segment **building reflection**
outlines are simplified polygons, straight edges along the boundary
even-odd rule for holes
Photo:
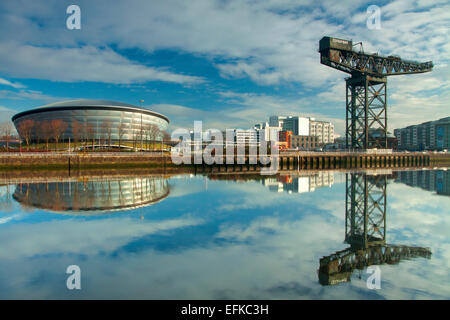
[[[395,182],[400,182],[408,185],[414,187],[419,187],[426,190],[431,191],[435,191],[439,195],[443,195],[450,196],[450,171],[446,170],[422,170],[418,171],[402,171],[398,172],[398,177]]]
[[[43,209],[56,212],[81,213],[98,213],[132,209],[150,205],[160,201],[169,195],[170,189],[167,181],[164,177],[156,176],[150,176],[148,177],[127,177],[98,179],[92,180],[88,179],[82,180],[57,182],[35,183],[18,184],[14,193],[13,198],[25,207],[29,207]]]
[[[0,208],[1,208],[3,212],[7,212],[12,211],[13,207],[13,202],[11,196],[11,186],[9,185],[0,185]]]
[[[345,241],[350,247],[320,259],[320,264],[318,272],[319,282],[323,285],[333,285],[350,281],[353,270],[362,270],[370,265],[397,264],[403,260],[417,257],[430,258],[431,254],[430,248],[386,244],[386,221],[387,195],[386,191],[388,178],[393,178],[390,174],[346,173],[346,206]]]
[[[276,177],[270,177],[262,180],[262,184],[267,187],[270,191],[277,192],[300,193],[309,192],[313,192],[315,189],[326,186],[331,187],[334,181],[334,172],[330,171],[321,171],[319,172],[299,172],[295,174],[289,175],[280,175]]]

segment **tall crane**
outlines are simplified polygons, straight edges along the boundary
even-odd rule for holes
[[[403,60],[399,57],[393,55],[386,57],[375,54],[368,54],[363,52],[361,42],[353,45],[352,41],[323,36],[319,43],[319,48],[321,63],[351,75],[346,81],[346,148],[360,149],[383,148],[388,148],[387,125],[387,76],[422,73],[431,71],[434,65],[431,61],[422,63],[414,61]],[[357,52],[352,48],[359,44],[361,49]]]
[[[350,281],[353,270],[362,270],[370,265],[397,264],[404,260],[419,257],[430,259],[432,254],[431,249],[422,247],[386,244],[386,221],[387,199],[387,180],[392,177],[392,172],[381,172],[377,171],[364,173],[346,173],[346,197],[345,242],[351,246],[320,259],[318,272],[319,282],[323,285],[333,285]]]

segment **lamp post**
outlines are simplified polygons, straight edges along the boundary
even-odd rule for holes
[[[141,115],[141,124],[140,129],[141,145],[141,153],[143,150],[143,127],[142,116],[142,112]],[[140,106],[142,109],[142,104],[144,101],[142,98],[141,100],[139,100]]]

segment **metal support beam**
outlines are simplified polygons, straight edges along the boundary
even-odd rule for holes
[[[375,245],[384,244],[386,235],[385,231],[386,215],[386,195],[387,175],[369,176],[362,173],[346,174],[346,230],[345,241],[351,245],[361,248],[366,248],[371,245]]]
[[[346,147],[356,149],[381,148],[387,148],[387,77],[378,78],[363,74],[361,75],[354,75],[350,78],[346,79]]]

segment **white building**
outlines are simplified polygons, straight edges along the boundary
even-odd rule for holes
[[[278,127],[285,131],[292,131],[293,135],[308,136],[317,136],[320,144],[334,143],[334,126],[331,122],[323,121],[318,121],[314,118],[310,118],[295,116],[271,116],[269,119],[269,127]]]
[[[271,116],[269,119],[269,126],[274,127],[283,127],[283,124],[284,120],[288,117],[284,116]]]
[[[277,127],[272,126],[267,122],[263,122],[265,123],[260,123],[255,125],[254,127],[255,129],[258,133],[258,135],[261,130],[264,130],[264,140],[267,141],[278,141],[278,135],[281,130],[282,132],[282,127],[275,126]]]
[[[292,131],[293,135],[308,136],[310,135],[310,120],[309,118],[294,116],[290,116],[283,120],[283,124],[282,126],[284,131]]]
[[[319,137],[318,138],[319,145],[320,144],[324,144],[333,143],[334,141],[334,125],[330,122],[322,121],[318,121],[313,118],[310,118],[309,126],[310,128],[310,135]]]

